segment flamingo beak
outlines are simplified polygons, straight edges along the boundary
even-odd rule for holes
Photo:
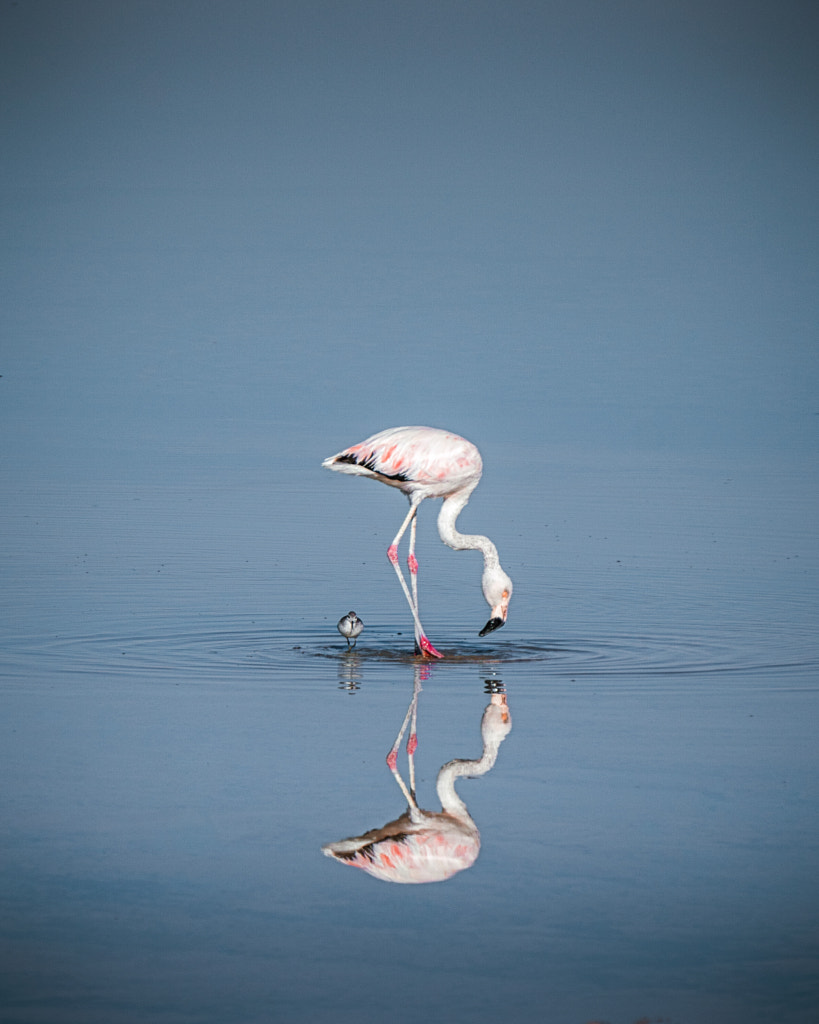
[[[482,637],[499,628],[505,624],[507,617],[509,600],[510,594],[504,590],[503,598],[499,604],[492,608],[492,615],[490,619],[479,633],[478,635]]]

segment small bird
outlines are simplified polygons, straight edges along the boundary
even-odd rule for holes
[[[438,428],[405,426],[385,430],[325,460],[322,466],[343,473],[365,476],[399,489],[409,498],[410,510],[387,551],[413,615],[417,652],[424,656],[442,657],[427,638],[419,618],[417,587],[418,562],[415,556],[416,514],[420,503],[426,498],[444,498],[438,520],[438,532],[443,542],[455,550],[476,549],[481,551],[484,561],[482,588],[484,596],[491,609],[491,617],[478,635],[483,636],[505,624],[513,588],[512,581],[500,566],[497,549],[490,539],[481,535],[463,535],[456,530],[455,522],[482,476],[482,460],[477,447],[460,436]],[[398,545],[406,529],[411,524],[408,561],[412,590],[411,594],[398,562]]]
[[[355,647],[355,642],[357,638],[363,630],[364,624],[354,611],[350,611],[347,615],[343,616],[339,621],[337,625],[338,631],[346,638],[348,647],[350,648],[350,640],[352,637],[353,642],[352,646]]]

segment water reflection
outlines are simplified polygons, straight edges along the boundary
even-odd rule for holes
[[[353,693],[360,688],[362,678],[361,657],[355,647],[350,647],[343,655],[339,662],[338,669],[338,688]]]
[[[408,804],[407,810],[399,818],[361,835],[322,846],[324,854],[346,864],[357,867],[382,880],[399,883],[424,883],[442,881],[473,865],[480,851],[480,833],[465,804],[454,788],[458,778],[484,775],[494,766],[500,745],[511,730],[512,723],[506,697],[499,679],[487,680],[490,701],[483,712],[480,726],[483,748],[482,757],[475,759],[455,759],[444,764],[438,773],[436,788],[442,807],[440,812],[422,810],[416,802],[414,754],[417,747],[417,717],[422,675],[428,672],[427,666],[416,666],[412,698],[398,734],[386,760],[388,765]],[[398,770],[398,751],[408,727],[407,751],[409,775],[409,786]]]

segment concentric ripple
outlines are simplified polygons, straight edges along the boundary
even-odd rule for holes
[[[328,638],[327,629],[292,631],[250,628],[236,622],[231,628],[193,628],[183,631],[156,629],[126,634],[59,635],[6,639],[0,653],[0,676],[7,678],[75,674],[121,678],[146,675],[216,681],[281,671],[297,672],[322,662],[366,670],[370,667],[419,663],[410,648],[412,637],[374,628],[349,651],[342,639]],[[813,636],[794,634],[786,640],[757,629],[750,635],[720,633],[720,637],[630,633],[500,641],[491,644],[439,643],[444,658],[436,666],[478,665],[503,666],[540,664],[552,676],[661,676],[773,672],[781,674],[819,676],[819,652]]]

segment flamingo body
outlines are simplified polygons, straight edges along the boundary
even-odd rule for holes
[[[325,461],[322,465],[336,471],[374,478],[399,489],[409,497],[418,495],[420,499],[442,497],[467,489],[470,494],[479,481],[482,473],[482,457],[474,444],[459,436],[436,428],[420,427],[400,427],[383,431]]]
[[[483,467],[480,453],[474,444],[456,434],[435,427],[391,427],[325,460],[323,466],[338,472],[369,477],[401,490],[410,501],[410,510],[388,550],[388,557],[395,569],[414,618],[416,647],[423,656],[442,657],[427,638],[419,619],[417,589],[418,564],[415,554],[416,513],[419,505],[425,498],[444,498],[444,503],[438,518],[438,532],[444,543],[455,549],[478,549],[485,559],[481,587],[493,614],[480,632],[481,636],[505,624],[512,591],[512,581],[500,566],[496,546],[485,536],[459,534],[454,523],[481,477]],[[412,588],[411,594],[398,563],[397,546],[408,526],[411,526],[408,563]]]
[[[408,884],[422,884],[447,880],[455,874],[472,866],[480,852],[480,835],[473,822],[463,823],[450,819],[444,814],[422,811],[414,822],[410,811],[382,828],[374,829],[360,837],[323,846],[325,855],[362,870],[380,880]]]

